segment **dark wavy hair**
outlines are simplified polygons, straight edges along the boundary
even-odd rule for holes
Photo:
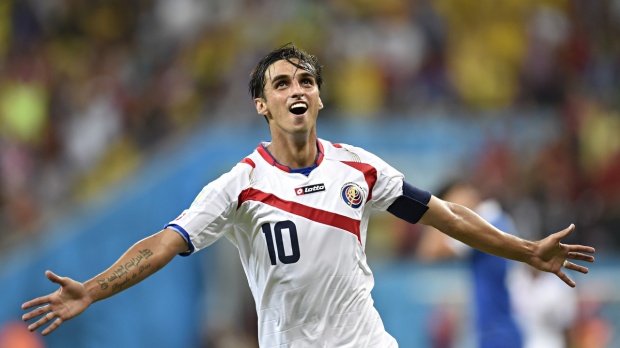
[[[298,48],[292,43],[288,43],[273,50],[261,59],[252,70],[250,74],[249,89],[252,98],[264,98],[264,90],[266,82],[265,75],[268,68],[274,63],[280,60],[285,60],[298,68],[309,72],[314,78],[320,91],[322,83],[322,76],[321,72],[322,68],[316,57]]]

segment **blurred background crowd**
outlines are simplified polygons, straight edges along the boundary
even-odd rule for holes
[[[27,235],[41,228],[44,221],[69,203],[91,198],[132,170],[151,149],[198,123],[229,121],[257,122],[245,85],[252,64],[268,49],[291,41],[322,59],[327,80],[322,96],[328,106],[322,117],[361,118],[421,118],[442,115],[477,120],[481,118],[522,117],[544,110],[548,116],[560,120],[559,136],[534,158],[521,158],[518,150],[496,141],[467,174],[482,176],[488,193],[501,197],[506,205],[530,210],[546,231],[558,228],[559,215],[569,215],[579,224],[582,240],[611,248],[620,245],[616,232],[620,225],[620,118],[618,112],[620,75],[620,1],[543,0],[473,1],[337,0],[325,1],[195,0],[87,1],[64,0],[34,1],[7,1],[0,3],[0,210],[1,240]]]
[[[0,227],[0,249],[31,239],[64,211],[86,202],[127,176],[154,151],[201,125],[228,122],[255,123],[265,128],[264,120],[255,114],[246,86],[251,67],[266,51],[291,41],[317,56],[324,66],[326,84],[321,94],[326,106],[321,118],[354,121],[365,119],[395,120],[456,119],[477,122],[500,118],[508,120],[538,116],[553,119],[559,125],[547,144],[532,157],[502,139],[488,139],[488,146],[478,157],[469,159],[462,175],[486,195],[498,198],[513,215],[527,238],[536,238],[565,227],[565,221],[574,221],[579,227],[572,241],[596,246],[599,251],[618,251],[620,242],[620,82],[620,0],[463,0],[459,1],[359,0],[291,1],[243,0],[91,0],[7,0],[0,2]],[[411,255],[405,238],[394,245],[401,256]]]

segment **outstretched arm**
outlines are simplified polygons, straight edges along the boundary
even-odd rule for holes
[[[26,310],[36,306],[40,306],[23,315],[22,320],[27,321],[42,315],[42,317],[28,327],[31,332],[49,322],[53,322],[41,332],[45,336],[56,329],[64,322],[80,314],[94,302],[110,297],[138,283],[165,266],[169,262],[178,254],[186,251],[188,247],[184,239],[174,231],[166,229],[158,233],[139,241],[130,248],[109,268],[95,277],[83,283],[78,282],[68,277],[60,277],[47,270],[45,274],[48,279],[54,283],[60,285],[60,289],[50,294],[29,301],[23,304],[22,308]]]
[[[562,267],[584,273],[589,272],[587,268],[566,260],[577,260],[589,262],[593,262],[595,257],[583,253],[594,253],[595,249],[588,246],[563,244],[559,242],[574,230],[572,223],[568,228],[551,235],[539,241],[528,241],[500,231],[471,210],[461,205],[445,201],[433,196],[428,204],[429,209],[422,217],[419,222],[433,227],[454,238],[479,250],[505,258],[523,262],[543,271],[554,273],[568,285],[574,288],[575,284],[563,271]]]

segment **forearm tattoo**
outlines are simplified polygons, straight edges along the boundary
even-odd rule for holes
[[[111,275],[97,280],[97,282],[102,290],[106,290],[111,286],[112,291],[116,292],[124,290],[130,284],[130,279],[134,279],[151,267],[151,263],[146,261],[154,255],[150,249],[144,249],[139,251],[137,255],[124,264],[115,269]]]

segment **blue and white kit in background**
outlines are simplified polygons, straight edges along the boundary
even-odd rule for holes
[[[474,301],[472,303],[476,326],[476,332],[477,347],[482,348],[523,348],[523,338],[513,313],[510,292],[507,286],[510,267],[515,265],[517,261],[512,261],[474,249],[455,239],[449,239],[449,245],[457,255],[468,259],[472,273]],[[475,211],[484,219],[500,230],[517,236],[517,230],[511,217],[504,211],[499,203],[493,199],[487,199],[475,207]]]
[[[386,332],[371,297],[374,280],[366,261],[365,250],[368,220],[372,209],[386,210],[403,192],[403,175],[376,156],[358,147],[335,144],[319,139],[317,165],[309,167],[304,175],[278,163],[266,149],[267,143],[261,143],[256,150],[228,172],[206,186],[188,209],[166,227],[176,230],[185,238],[191,248],[186,255],[206,247],[225,235],[237,248],[255,301],[258,317],[259,343],[261,347],[398,347],[395,339]]]

